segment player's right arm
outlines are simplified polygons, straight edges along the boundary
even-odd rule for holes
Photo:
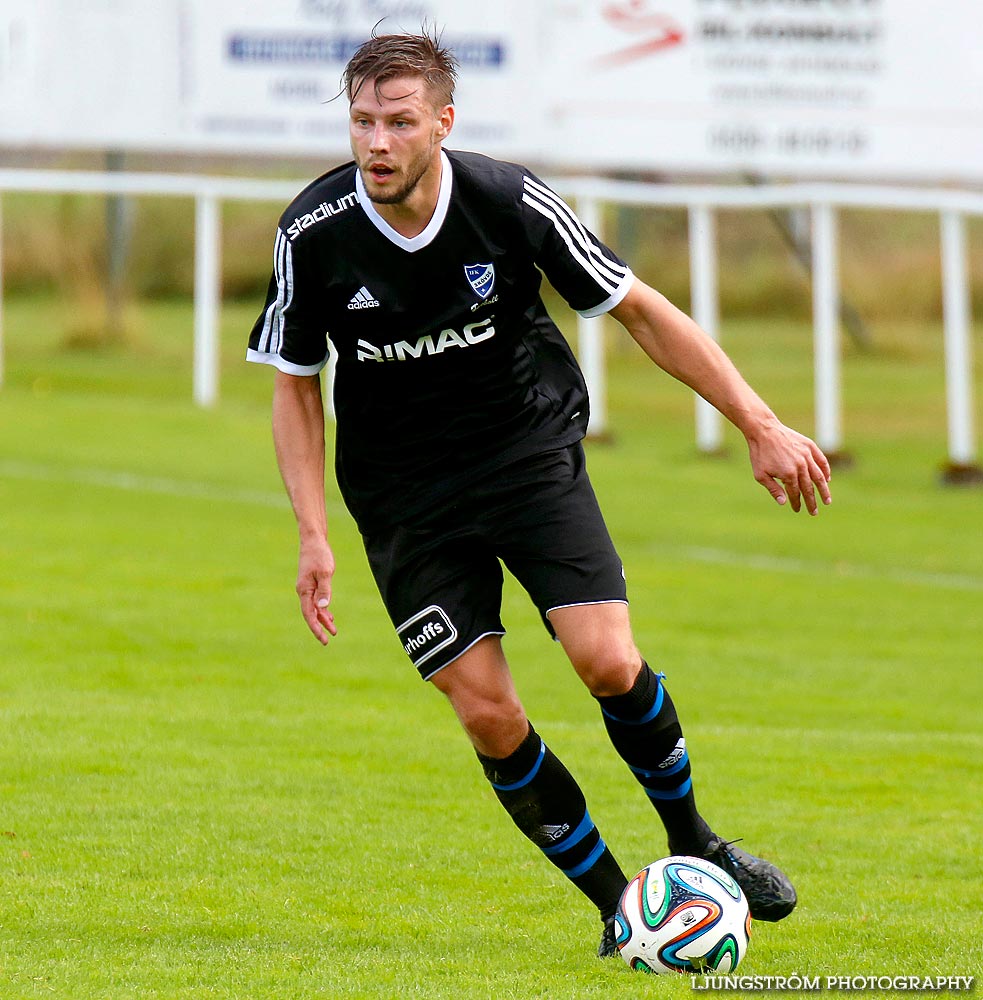
[[[278,466],[296,518],[299,535],[299,556],[296,588],[304,618],[315,637],[324,645],[338,633],[330,607],[332,580],[335,570],[334,557],[328,542],[324,484],[325,472],[325,447],[324,414],[319,375],[292,375],[278,370],[275,375],[272,428]]]
[[[721,348],[689,317],[653,288],[636,279],[627,296],[610,312],[658,366],[696,391],[735,425],[746,437],[754,478],[768,490],[779,504],[789,503],[793,511],[799,512],[802,500],[811,516],[818,512],[817,490],[822,503],[831,503],[829,461],[815,442],[783,424],[745,380]]]

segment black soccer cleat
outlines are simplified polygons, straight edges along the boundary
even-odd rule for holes
[[[747,900],[752,919],[776,922],[790,914],[797,902],[796,892],[790,880],[777,866],[763,859],[751,855],[735,846],[735,842],[727,842],[715,835],[700,856],[715,864],[731,875],[741,888]]]
[[[598,957],[602,959],[617,956],[619,952],[617,945],[617,931],[615,918],[612,916],[603,920],[603,928],[601,937],[597,952]]]

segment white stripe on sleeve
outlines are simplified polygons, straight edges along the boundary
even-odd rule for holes
[[[259,353],[279,353],[283,343],[284,313],[292,301],[294,278],[293,273],[292,248],[284,233],[278,229],[274,249],[274,274],[277,284],[277,296],[267,309],[262,333],[258,347]]]
[[[621,282],[629,270],[626,266],[606,257],[583,225],[581,221],[565,202],[549,189],[528,177],[524,177],[524,192],[523,201],[553,220],[557,232],[565,239],[564,230],[577,245],[587,254],[588,262],[581,261],[590,274],[602,274],[617,284]],[[543,207],[549,211],[542,211]]]

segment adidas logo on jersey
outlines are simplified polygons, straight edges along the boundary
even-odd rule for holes
[[[373,308],[379,307],[381,302],[375,299],[365,286],[362,286],[356,294],[349,302],[347,308],[351,310]]]
[[[427,334],[417,339],[414,344],[405,340],[379,347],[363,339],[357,341],[357,361],[402,361],[421,358],[424,354],[431,355],[441,354],[451,347],[468,348],[494,337],[496,330],[491,324],[493,316],[481,321],[465,325],[461,334],[452,329],[444,329],[437,337]]]

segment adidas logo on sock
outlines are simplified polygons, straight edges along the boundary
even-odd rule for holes
[[[380,306],[380,302],[371,294],[365,286],[362,286],[352,299],[348,303],[348,310],[372,308]]]
[[[670,755],[663,760],[658,766],[658,770],[665,770],[679,763],[686,754],[686,745],[684,737],[680,737]]]

